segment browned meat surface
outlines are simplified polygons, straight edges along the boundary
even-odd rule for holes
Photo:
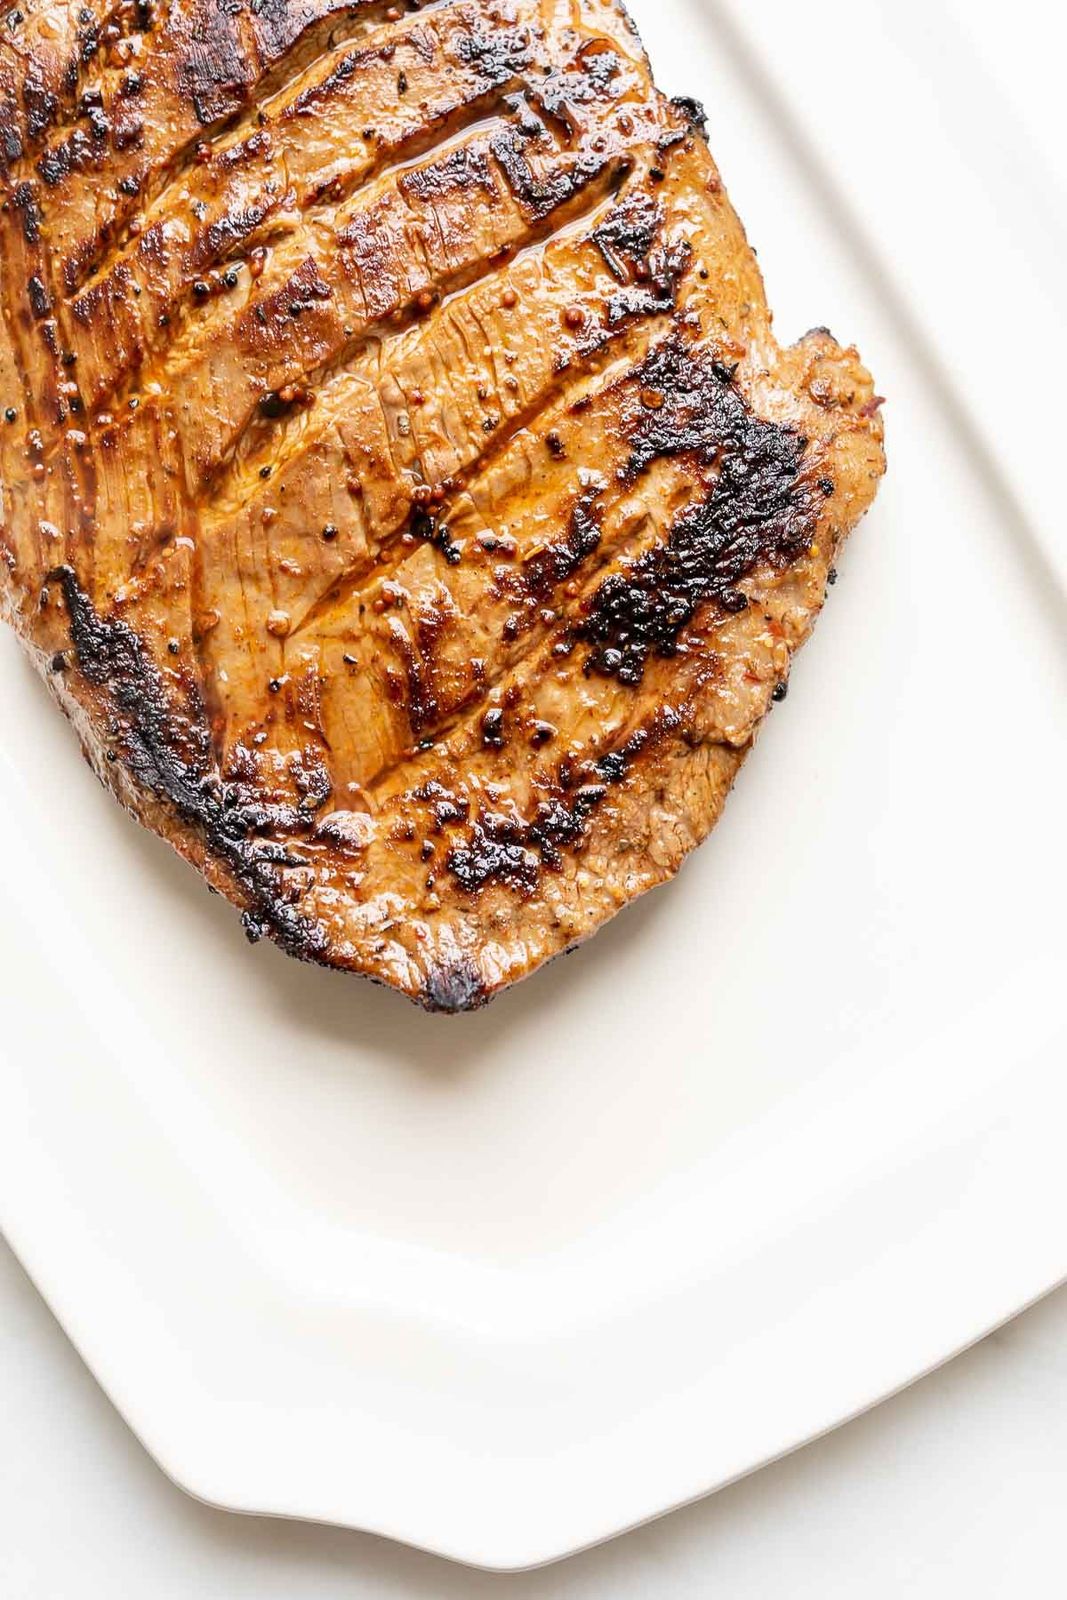
[[[661,97],[629,20],[614,0],[449,0],[415,9],[349,0],[20,0],[0,36],[0,603],[73,719],[94,767],[119,798],[243,909],[250,936],[270,935],[289,953],[384,980],[434,1009],[471,1008],[594,930],[626,902],[668,877],[709,830],[821,604],[835,551],[871,501],[884,466],[877,398],[856,354],[819,330],[785,351],[775,344],[758,269],[705,145],[697,106]]]

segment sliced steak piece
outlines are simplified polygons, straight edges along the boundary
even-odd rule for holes
[[[246,930],[298,956],[383,980],[435,1010],[472,1008],[594,930],[629,900],[670,876],[709,829],[821,606],[838,547],[871,502],[884,467],[879,401],[857,355],[818,330],[784,351],[774,341],[759,272],[704,141],[698,107],[662,98],[625,12],[607,0],[451,0],[422,8],[321,0],[286,4],[126,1],[111,9],[38,0],[0,40],[0,606],[44,672],[105,784],[243,910]]]

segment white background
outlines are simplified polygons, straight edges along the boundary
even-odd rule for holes
[[[557,1595],[617,1600],[641,1594],[669,1600],[720,1593],[728,1597],[937,1596],[1041,1596],[1063,1593],[1061,1513],[1067,1474],[1067,1292],[1055,1296],[945,1369],[863,1419],[709,1501],[544,1573],[506,1578],[478,1575],[355,1533],[227,1516],[195,1505],[170,1486],[118,1421],[11,1257],[0,1256],[0,1591],[1,1600],[96,1600],[129,1593],[163,1600],[324,1599],[331,1596],[478,1597],[511,1594],[530,1600]],[[1048,210],[1033,226],[1062,228],[1063,168],[1062,50],[1050,36],[1046,6],[1021,0],[1008,13],[999,5],[939,0],[933,9],[954,13],[990,90],[989,117],[1012,116],[1027,127]],[[854,129],[859,113],[875,171],[893,147],[893,99],[876,73],[869,95],[857,62],[854,96],[836,81],[842,130]],[[855,7],[896,7],[907,0],[812,0],[804,24],[837,39]],[[1043,330],[1026,327],[1026,300],[1014,282],[994,308],[1001,326],[1040,339]],[[1016,240],[1022,262],[1033,243],[1024,235]],[[929,174],[913,173],[903,181],[928,185]],[[926,7],[914,0],[917,26]]]

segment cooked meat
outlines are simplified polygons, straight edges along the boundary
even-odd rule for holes
[[[355,0],[20,0],[0,40],[0,480],[0,603],[72,718],[95,769],[116,795],[243,909],[246,930],[298,956],[384,980],[432,1009],[470,1009],[591,932],[628,901],[670,876],[709,829],[820,607],[839,544],[869,505],[884,467],[879,402],[857,355],[822,330],[779,350],[755,262],[707,149],[699,106],[659,95],[632,25],[615,0],[449,0],[412,10]]]

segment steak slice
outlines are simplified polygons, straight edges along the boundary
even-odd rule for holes
[[[384,980],[434,1010],[471,1009],[594,930],[625,903],[670,876],[707,833],[821,605],[837,550],[872,499],[884,467],[879,402],[857,355],[818,330],[784,351],[775,343],[758,269],[705,144],[699,107],[659,95],[629,18],[609,0],[452,0],[409,11],[360,0],[184,0],[81,4],[25,0],[0,41],[0,488],[0,606],[46,676],[104,783],[243,910],[246,931],[301,957]]]

